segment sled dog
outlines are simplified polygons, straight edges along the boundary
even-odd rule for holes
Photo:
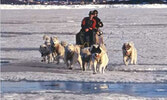
[[[48,62],[48,63],[52,62],[53,58],[52,60],[52,54],[50,49],[47,45],[43,44],[41,46],[40,44],[39,52],[41,53],[41,57],[44,58],[40,61],[43,62]]]
[[[92,61],[91,57],[92,58],[91,56],[90,47],[86,47],[86,48],[81,49],[81,54],[83,66],[83,71],[87,71],[86,70],[87,65],[90,70],[93,64]],[[88,64],[89,64],[89,65],[88,66]]]
[[[53,55],[56,57],[54,57],[57,62],[58,65],[60,61],[60,59],[62,59],[64,60],[65,50],[64,46],[62,46],[62,45],[59,41],[57,37],[53,37],[51,38],[52,44],[52,49]]]
[[[123,61],[125,65],[128,65],[129,61],[130,60],[132,61],[129,63],[133,64],[136,64],[137,62],[137,51],[135,47],[134,48],[134,43],[132,42],[126,42],[128,43],[124,43],[122,47],[123,57]]]
[[[92,45],[91,48],[92,59],[93,65],[93,74],[96,74],[98,70],[100,73],[104,73],[105,70],[107,65],[108,65],[109,60],[108,56],[106,52],[107,51],[103,49],[102,46],[98,45]],[[99,66],[97,69],[97,64]]]
[[[41,45],[40,44],[39,51],[41,54],[42,59],[43,58],[41,61],[44,62],[48,62],[49,63],[53,61],[52,55],[51,46],[50,37],[46,35],[43,36],[44,43]]]
[[[71,69],[72,69],[74,63],[75,64],[77,61],[80,65],[81,69],[83,69],[81,56],[80,53],[80,47],[81,46],[77,45],[70,44],[66,46],[65,51],[65,62],[68,68]]]

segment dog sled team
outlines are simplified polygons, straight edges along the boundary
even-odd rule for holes
[[[95,74],[98,72],[103,74],[108,64],[109,60],[106,47],[105,46],[103,39],[103,34],[99,28],[102,27],[103,27],[103,23],[101,21],[98,17],[98,11],[96,10],[89,12],[89,17],[85,17],[82,21],[81,26],[82,27],[80,31],[76,36],[76,44],[68,44],[67,42],[63,41],[59,41],[58,37],[50,37],[46,35],[43,36],[44,43],[41,45],[40,46],[39,50],[41,54],[42,60],[40,61],[50,63],[56,61],[58,65],[60,61],[60,59],[63,59],[65,64],[66,64],[69,69],[72,69],[74,64],[78,62],[80,66],[80,68],[84,71],[86,71],[87,67],[90,69],[94,68],[93,69],[93,74]],[[131,64],[136,64],[137,62],[137,51],[134,46],[133,42],[126,42],[128,43],[124,43],[122,47],[123,57],[123,61],[125,65],[128,65],[130,59]]]

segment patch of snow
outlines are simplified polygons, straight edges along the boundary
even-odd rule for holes
[[[2,94],[1,99],[4,100],[90,100],[88,99],[95,100],[152,100],[153,98],[144,97],[128,96],[130,95],[120,94],[103,93],[97,94],[82,94],[76,93],[78,94],[72,93],[67,92],[69,91],[63,91],[66,93],[62,93],[62,92],[58,90],[53,90],[55,91],[38,91],[30,93],[22,94],[12,93],[8,93]],[[155,98],[153,99],[160,100],[166,100],[166,98]]]
[[[121,82],[126,82],[128,83],[133,82],[137,83],[142,82],[148,82],[152,83],[163,82],[167,82],[167,75],[165,74],[164,74],[161,76],[155,73],[136,72],[131,72],[113,71],[108,71],[104,74],[95,74],[97,75],[92,74],[92,71],[83,72],[81,71],[78,72],[74,71],[68,71],[68,73],[58,73],[40,72],[2,72],[1,79],[1,80],[10,81],[19,81],[23,80],[34,81],[58,81],[56,80],[63,81],[76,81],[93,82],[116,82],[114,83]]]

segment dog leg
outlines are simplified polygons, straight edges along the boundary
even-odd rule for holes
[[[53,57],[51,52],[49,56],[50,56],[50,62],[53,62]]]
[[[50,60],[48,59],[50,59],[48,55],[47,58],[47,63],[50,63]]]
[[[127,66],[128,64],[128,60],[127,62],[128,58],[126,55],[123,59],[124,64]]]
[[[133,64],[134,63],[136,66],[137,62],[136,58],[135,57]]]
[[[102,70],[102,74],[104,74],[104,73],[106,66],[103,66]]]
[[[135,58],[136,54],[135,56],[135,50],[133,50],[131,57],[131,64],[135,64],[134,61],[135,63]]]
[[[86,71],[88,64],[89,63],[85,62],[85,71]]]
[[[64,59],[64,63],[67,64],[68,62],[68,61],[65,55]]]
[[[93,62],[91,60],[89,63],[89,68],[91,71],[93,64]]]
[[[104,66],[102,72],[104,75],[105,71],[105,70],[107,66]]]
[[[47,56],[48,63],[52,62],[51,61],[51,58],[49,53]]]
[[[72,60],[70,60],[69,69],[71,69],[72,71],[73,67],[72,69],[74,61]]]
[[[57,63],[58,65],[60,62],[60,56],[58,56],[56,57]]]
[[[72,62],[67,60],[67,63],[66,61],[67,68],[72,69]]]
[[[83,65],[83,71],[86,71],[86,68],[87,64],[84,60],[82,63]]]
[[[64,65],[66,62],[64,57],[63,56]]]
[[[82,59],[80,55],[79,54],[78,61],[80,65],[81,70],[85,70],[83,68]]]
[[[68,69],[70,66],[69,62],[68,61],[67,59],[66,64]]]
[[[102,73],[103,66],[104,65],[100,64],[99,69],[99,73]]]
[[[133,64],[134,60],[134,54],[131,58],[131,64]]]
[[[135,56],[134,62],[135,66],[137,63],[137,52]]]
[[[43,56],[41,62],[46,62],[46,56]]]
[[[53,61],[57,61],[56,57],[57,59],[57,53],[53,52],[52,54],[53,58]]]
[[[96,65],[97,67],[97,63],[98,62],[94,61],[93,74],[96,74],[97,72]]]

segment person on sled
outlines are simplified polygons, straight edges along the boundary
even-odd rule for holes
[[[94,19],[94,15],[93,11],[90,11],[89,13],[89,17],[85,17],[82,21],[81,25],[82,29],[81,30],[76,36],[76,41],[77,43],[75,44],[83,45],[85,47],[89,47],[94,44],[96,44],[95,35],[97,30],[95,29],[97,29],[96,26],[96,20]]]
[[[95,33],[97,33],[95,37],[96,39],[96,44],[104,44],[103,39],[103,35],[102,37],[103,32],[98,28],[103,27],[103,24],[101,20],[98,16],[98,11],[96,10],[93,11],[94,15],[94,18],[96,22],[96,24],[97,32]]]
[[[103,24],[101,20],[98,16],[98,11],[96,10],[93,11],[94,15],[94,19],[96,20],[96,28],[99,29],[99,27],[103,27]]]

